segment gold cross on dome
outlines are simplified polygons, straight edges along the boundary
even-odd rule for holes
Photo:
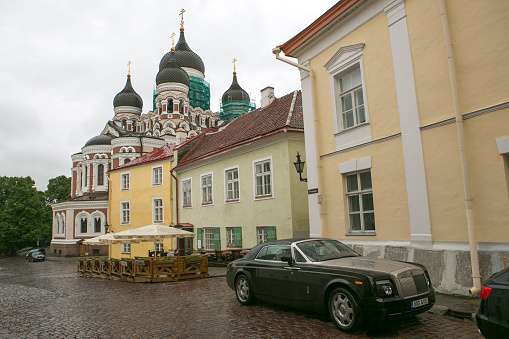
[[[128,61],[127,66],[128,64],[128,74],[130,77],[130,69],[131,61]]]
[[[236,63],[238,60],[234,58],[232,62],[234,65],[234,73],[236,73]]]
[[[173,32],[171,35],[172,43],[172,48],[174,48],[174,37],[177,35]]]
[[[183,17],[184,13],[185,12],[186,12],[183,8],[179,14],[181,17],[181,27],[183,27],[184,21]]]

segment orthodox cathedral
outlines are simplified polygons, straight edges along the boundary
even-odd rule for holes
[[[50,254],[60,256],[72,256],[85,255],[86,247],[81,245],[81,241],[107,233],[108,193],[108,171],[168,144],[180,144],[209,128],[222,128],[231,121],[255,108],[248,94],[239,86],[234,65],[233,80],[231,86],[222,96],[220,112],[211,112],[210,107],[210,88],[205,78],[205,66],[199,55],[192,51],[186,41],[182,18],[179,41],[161,59],[158,72],[155,79],[156,85],[153,97],[152,110],[143,114],[143,100],[133,88],[129,69],[125,86],[113,99],[114,115],[99,135],[88,140],[78,153],[72,155],[72,170],[71,199],[52,205],[53,213],[53,235],[50,247]],[[92,255],[108,255],[101,249],[94,249]]]

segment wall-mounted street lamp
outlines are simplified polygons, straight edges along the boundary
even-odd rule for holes
[[[106,222],[104,226],[105,230],[105,233],[108,234],[109,228],[110,227],[107,222]]]
[[[299,151],[297,154],[297,161],[293,163],[295,167],[297,172],[299,173],[299,177],[301,182],[307,182],[307,178],[302,178],[302,174],[304,167],[305,161],[301,161]]]

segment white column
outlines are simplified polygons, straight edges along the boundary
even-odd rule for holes
[[[410,241],[427,242],[432,242],[428,199],[420,128],[420,124],[411,54],[404,1],[398,0],[384,9],[388,20],[396,88],[403,150],[409,212],[411,236]]]

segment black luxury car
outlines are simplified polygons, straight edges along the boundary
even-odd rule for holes
[[[339,329],[348,332],[353,331],[363,325],[382,325],[393,319],[416,315],[430,309],[435,301],[435,295],[427,270],[423,265],[412,263],[369,258],[361,256],[347,246],[337,240],[312,238],[314,239],[292,239],[267,242],[257,245],[242,258],[231,262],[227,269],[227,283],[236,293],[238,301],[244,305],[252,304],[257,299],[298,308],[329,314]]]
[[[477,325],[483,335],[488,339],[495,338],[509,338],[509,267],[497,273],[492,276],[483,283],[480,295],[481,299],[480,308],[476,316]]]

